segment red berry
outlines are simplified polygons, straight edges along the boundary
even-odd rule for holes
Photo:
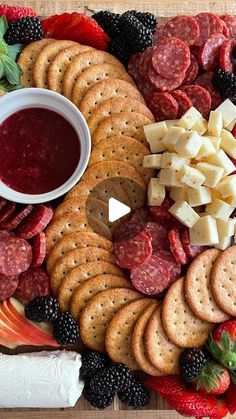
[[[213,394],[217,395],[224,394],[228,388],[230,384],[230,377],[229,373],[226,368],[214,362],[210,361],[203,367],[195,382],[193,384],[195,389],[200,392],[204,394]]]
[[[35,12],[32,8],[26,7],[12,6],[4,4],[1,4],[0,7],[0,16],[5,15],[7,19],[8,22],[27,16],[37,16]]]
[[[229,413],[233,415],[234,414],[236,413],[236,384],[231,383],[226,393],[225,392],[226,403]]]

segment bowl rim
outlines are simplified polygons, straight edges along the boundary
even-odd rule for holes
[[[91,138],[89,128],[83,115],[80,111],[70,100],[58,93],[47,89],[33,87],[21,89],[8,93],[0,98],[0,105],[7,107],[9,101],[9,104],[13,103],[15,99],[19,100],[20,98],[29,99],[27,106],[23,105],[9,113],[6,117],[0,118],[0,123],[18,111],[29,108],[42,108],[52,110],[63,116],[74,128],[79,138],[81,151],[78,164],[75,170],[68,180],[57,188],[51,191],[41,194],[30,194],[19,192],[9,187],[0,180],[0,196],[14,202],[26,204],[36,204],[51,201],[58,198],[68,192],[81,178],[88,164],[91,151]],[[46,102],[43,106],[29,102],[38,97],[47,98],[51,104]],[[63,113],[60,108],[60,105],[69,112],[67,113]],[[77,124],[72,122],[72,116],[77,119]]]

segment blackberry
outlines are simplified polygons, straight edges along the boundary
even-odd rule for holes
[[[130,386],[132,378],[131,372],[127,366],[121,363],[117,363],[110,366],[111,367],[104,368],[98,371],[91,379],[89,385],[90,391],[101,395],[105,394],[109,394],[113,393],[117,391],[125,391]]]
[[[25,315],[27,319],[37,322],[47,321],[51,321],[56,319],[58,317],[59,313],[59,306],[56,299],[54,297],[46,296],[40,296],[31,300],[25,307]]]
[[[150,393],[149,391],[140,381],[133,379],[131,383],[131,385],[127,390],[122,392],[118,392],[118,396],[120,400],[129,406],[133,407],[134,408],[140,408],[144,407],[148,405],[150,401]]]
[[[28,17],[23,17],[14,21],[10,22],[6,33],[4,38],[7,44],[11,45],[17,43],[27,44],[33,41],[42,39],[43,35],[43,30],[41,24],[40,19],[36,17],[32,17],[26,16]]]
[[[189,382],[195,380],[201,371],[204,366],[207,362],[207,358],[201,350],[194,348],[190,349],[185,349],[180,356],[180,375],[185,381]]]
[[[212,83],[215,88],[216,88],[223,98],[236,96],[236,74],[220,69],[215,72],[215,73],[212,79]]]
[[[115,394],[113,393],[107,393],[103,395],[91,392],[88,387],[88,386],[85,385],[83,392],[83,394],[86,400],[93,406],[99,409],[104,409],[112,404],[114,397]]]
[[[108,359],[106,355],[98,352],[93,351],[89,351],[82,355],[82,364],[81,368],[80,373],[82,379],[86,379],[90,378],[99,370],[107,366],[108,364]]]
[[[92,15],[92,17],[112,39],[118,35],[119,35],[119,27],[118,23],[119,23],[120,14],[113,13],[109,11],[101,11]]]
[[[111,41],[109,45],[109,52],[115,56],[125,65],[127,65],[129,60],[131,56],[131,51],[125,39],[122,35],[119,35],[114,38]]]
[[[149,12],[139,12],[135,10],[131,10],[129,13],[133,14],[143,25],[154,33],[156,28],[157,23],[157,19],[155,15]]]
[[[73,344],[77,342],[79,338],[79,329],[77,324],[75,320],[71,315],[69,312],[64,312],[60,314],[59,315],[53,325],[53,334],[58,343],[62,345]]]
[[[132,52],[141,52],[153,44],[153,35],[152,31],[145,27],[133,14],[129,12],[125,12],[119,19],[119,24],[120,30],[124,36],[128,41],[131,48]]]

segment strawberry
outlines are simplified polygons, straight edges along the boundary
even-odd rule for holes
[[[214,330],[213,335],[210,335],[208,341],[208,348],[212,354],[214,358],[218,361],[224,366],[231,371],[236,370],[236,320],[230,320],[221,324]],[[234,374],[232,374],[232,378],[234,381]]]
[[[208,361],[202,369],[197,378],[193,384],[196,390],[204,394],[212,394],[219,395],[225,393],[228,388],[230,384],[230,377],[229,373],[226,368],[214,362]]]
[[[8,22],[10,22],[17,19],[28,16],[37,16],[35,12],[32,8],[26,7],[12,6],[4,4],[1,4],[0,7],[0,16],[5,15]]]
[[[231,383],[226,393],[225,392],[226,403],[228,410],[230,414],[235,414],[236,412],[236,385],[232,383]]]
[[[110,39],[109,37],[94,19],[81,13],[73,12],[75,13],[64,13],[60,15],[54,15],[41,21],[42,26],[46,37],[52,37],[56,39],[64,39],[71,40],[102,50],[107,50]]]

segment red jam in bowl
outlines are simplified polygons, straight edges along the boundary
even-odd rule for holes
[[[0,125],[0,179],[9,187],[19,192],[29,194],[40,194],[49,192],[64,184],[74,172],[79,162],[80,156],[80,142],[77,133],[71,124],[61,115],[53,111],[42,108],[28,108],[16,112],[6,119]]]

